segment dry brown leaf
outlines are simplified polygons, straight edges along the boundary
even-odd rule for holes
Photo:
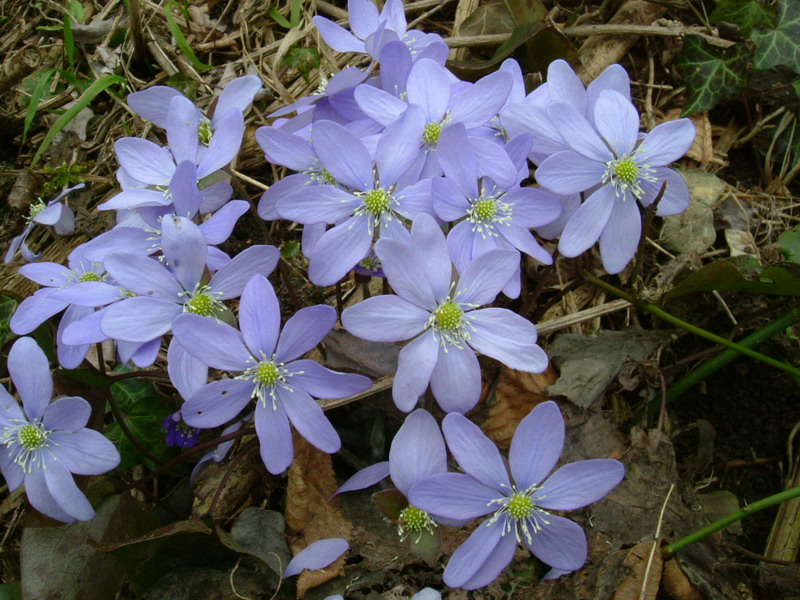
[[[612,600],[655,600],[659,590],[663,566],[661,553],[656,546],[657,541],[650,541],[641,543],[632,548],[624,562],[631,570],[629,574],[616,590]]]
[[[295,455],[294,461],[289,469],[285,519],[290,532],[289,541],[292,552],[296,554],[310,544],[321,539],[337,537],[350,540],[352,525],[342,514],[338,507],[338,500],[329,503],[329,499],[338,487],[333,469],[330,455],[315,448],[297,433],[293,432]],[[297,585],[297,597],[302,598],[307,590],[322,584],[344,573],[345,555],[324,569],[313,571],[305,570],[300,574]]]
[[[482,427],[485,434],[497,444],[504,448],[508,447],[519,422],[536,406],[548,399],[547,388],[556,381],[557,376],[551,365],[542,373],[529,373],[508,368],[504,366],[501,370],[496,390],[496,401],[489,411],[489,415]]]
[[[220,463],[210,461],[198,475],[194,482],[193,489],[195,497],[192,509],[192,518],[208,517],[221,518],[231,517],[252,503],[251,495],[263,472],[259,465],[261,461],[258,452],[251,450],[243,450],[247,455],[237,454]],[[251,440],[254,436],[245,436],[244,442]]]
[[[695,126],[696,131],[696,135],[692,145],[687,152],[686,156],[704,165],[713,161],[714,157],[714,150],[712,136],[712,128],[707,111],[702,113],[693,115],[689,117]],[[675,120],[681,118],[682,109],[676,108],[667,112],[664,119],[665,122]]]
[[[664,565],[662,583],[664,590],[671,599],[675,600],[703,600],[704,596],[691,584],[679,565],[675,559],[670,559]]]

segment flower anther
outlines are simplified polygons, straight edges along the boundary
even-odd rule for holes
[[[447,331],[454,331],[458,329],[461,324],[463,317],[463,311],[458,305],[449,300],[442,303],[437,309],[435,313],[435,322],[439,329]]]
[[[490,192],[482,191],[481,195],[476,199],[470,201],[471,205],[467,212],[467,220],[473,224],[472,231],[480,233],[483,237],[492,236],[496,237],[500,235],[495,229],[498,224],[507,224],[513,219],[513,204],[503,201],[505,194],[493,188]]]
[[[433,528],[437,525],[431,518],[428,512],[411,505],[409,505],[400,512],[398,519],[398,534],[403,541],[411,534],[416,533],[418,542],[424,530],[433,535]]]
[[[211,121],[205,117],[201,117],[199,121],[198,129],[199,139],[202,144],[206,146],[210,144],[213,134],[211,126]]]
[[[627,190],[636,198],[641,199],[645,192],[641,186],[641,181],[648,181],[653,182],[657,180],[653,175],[653,169],[648,165],[639,163],[636,159],[636,152],[630,155],[624,155],[620,158],[610,161],[606,163],[606,170],[603,176],[603,184],[612,184],[615,188],[617,197],[624,197]]]
[[[33,469],[41,466],[41,451],[50,445],[48,438],[50,432],[44,427],[43,423],[30,423],[22,421],[21,424],[5,427],[0,441],[8,450],[10,458],[23,469],[24,473],[31,473]]]
[[[546,518],[550,513],[536,506],[533,496],[541,489],[535,485],[523,491],[519,491],[513,486],[511,494],[491,501],[488,506],[496,504],[501,505],[491,518],[486,521],[486,525],[492,525],[503,518],[503,536],[513,530],[518,542],[522,540],[523,535],[528,544],[532,543],[533,536],[551,523]]]
[[[79,276],[78,281],[81,282],[94,282],[103,280],[102,276],[92,271],[87,271]]]
[[[364,208],[375,216],[381,216],[390,209],[390,194],[385,190],[381,188],[375,188],[377,189],[371,190],[364,195]]]
[[[432,147],[437,145],[442,129],[442,124],[439,122],[433,121],[426,124],[423,130],[422,139],[425,144]]]
[[[220,296],[220,292],[211,292],[209,286],[198,286],[193,293],[184,293],[190,296],[188,300],[184,302],[183,311],[186,312],[206,317],[211,317],[216,310],[220,309],[223,305],[216,296]]]

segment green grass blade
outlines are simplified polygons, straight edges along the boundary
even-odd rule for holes
[[[57,69],[47,69],[42,71],[33,90],[29,103],[24,122],[23,135],[23,144],[26,139],[27,134],[35,117],[39,103],[49,83]]]
[[[291,22],[287,21],[285,17],[279,13],[275,7],[270,7],[269,11],[269,15],[281,26],[290,30],[292,27]]]
[[[74,36],[72,30],[72,22],[71,17],[67,15],[64,17],[63,26],[64,45],[70,69],[74,69],[74,61],[75,49]]]
[[[125,79],[117,75],[113,75],[109,74],[97,80],[89,86],[83,94],[78,99],[75,104],[63,113],[51,127],[33,158],[31,165],[32,168],[37,164],[57,134],[99,95],[103,91],[112,85],[116,84],[125,85]]]
[[[197,58],[188,42],[184,36],[171,12],[172,6],[177,6],[182,12],[187,23],[190,21],[188,14],[184,8],[174,0],[164,5],[164,11],[169,28],[176,41],[179,48],[190,61],[195,68],[199,70],[205,70],[213,67],[202,62]]]

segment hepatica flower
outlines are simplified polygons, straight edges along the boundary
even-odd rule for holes
[[[589,248],[599,239],[604,268],[611,274],[620,272],[634,256],[641,234],[641,219],[637,201],[646,208],[654,201],[662,185],[666,181],[666,190],[658,205],[657,214],[661,216],[673,215],[684,211],[689,202],[688,190],[680,175],[665,166],[683,156],[694,140],[696,128],[688,118],[661,123],[645,136],[639,136],[639,115],[629,100],[613,89],[601,91],[594,106],[594,126],[569,104],[557,103],[547,106],[547,114],[572,149],[559,152],[547,158],[536,171],[537,181],[555,193],[567,195],[599,186],[577,210],[565,225],[559,244],[560,253],[568,257],[577,256]]]
[[[475,309],[493,301],[515,272],[519,259],[516,251],[493,249],[472,261],[463,272],[459,280],[451,283],[452,266],[444,234],[431,216],[422,214],[414,220],[409,243],[386,239],[377,241],[375,249],[389,282],[396,294],[373,297],[345,310],[341,321],[350,333],[367,340],[381,342],[413,340],[401,350],[393,388],[393,397],[399,409],[409,412],[430,383],[433,394],[444,411],[467,412],[478,402],[481,388],[481,371],[474,351],[488,355],[517,370],[541,373],[549,364],[544,351],[536,345],[537,334],[533,324],[508,310],[497,308]]]
[[[587,558],[587,543],[582,527],[567,519],[556,515],[552,511],[574,510],[599,500],[618,484],[624,476],[624,466],[616,460],[606,459],[585,460],[562,466],[548,477],[560,456],[565,436],[563,419],[556,403],[549,401],[537,406],[517,427],[509,450],[509,463],[511,478],[497,447],[471,421],[459,414],[449,414],[442,424],[448,447],[464,473],[445,473],[434,475],[413,487],[409,496],[414,505],[426,510],[435,510],[449,518],[466,520],[489,515],[453,554],[444,572],[444,581],[448,586],[475,589],[490,584],[512,560],[518,543],[522,542],[538,559],[557,570],[569,572],[581,568]]]
[[[274,474],[283,472],[293,461],[293,446],[289,422],[314,446],[328,453],[339,451],[341,440],[314,398],[341,398],[360,392],[370,386],[370,379],[359,375],[332,372],[312,360],[296,360],[319,343],[332,328],[337,318],[333,307],[321,305],[304,308],[289,319],[281,332],[278,300],[270,283],[262,276],[253,276],[242,293],[239,309],[241,333],[232,327],[197,315],[185,314],[178,317],[173,326],[174,338],[193,356],[209,367],[236,373],[234,378],[215,381],[203,387],[190,397],[181,410],[184,422],[193,427],[208,428],[219,426],[235,418],[252,399],[256,399],[255,426],[261,445],[261,456],[268,470]]]
[[[63,397],[52,401],[53,383],[47,359],[42,351],[31,338],[23,337],[14,342],[8,357],[8,370],[22,401],[22,408],[4,388],[0,387],[0,466],[11,492],[24,483],[28,499],[37,510],[55,519],[66,522],[92,519],[95,513],[91,505],[75,484],[72,474],[98,475],[113,469],[119,464],[120,456],[113,444],[101,434],[85,427],[91,413],[90,404],[80,397]]]

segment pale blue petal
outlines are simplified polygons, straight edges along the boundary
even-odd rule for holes
[[[566,464],[553,473],[542,485],[533,498],[537,506],[550,510],[576,510],[601,499],[622,481],[625,474],[625,469],[623,464],[616,460],[610,459],[592,459]]]
[[[397,488],[407,497],[413,486],[430,476],[447,472],[447,454],[444,439],[437,423],[431,414],[421,408],[408,415],[392,441],[389,458],[391,478]]]
[[[451,557],[443,576],[444,583],[449,587],[456,588],[465,586],[481,569],[485,563],[491,559],[503,537],[503,527],[500,521],[491,524],[487,521],[478,526],[478,527],[462,545],[458,547]],[[507,553],[501,553],[504,559]],[[512,537],[508,535],[504,537]]]
[[[358,490],[368,488],[389,476],[390,472],[389,465],[389,461],[383,461],[362,469],[349,478],[336,492],[334,496],[345,492]]]
[[[259,439],[261,457],[268,471],[275,475],[282,473],[290,466],[293,460],[293,448],[292,435],[288,417],[281,403],[273,403],[268,400],[266,407],[264,402],[257,402],[255,414],[255,427]]]
[[[457,413],[451,413],[446,416],[442,425],[447,445],[451,453],[463,471],[483,484],[495,490],[501,495],[505,495],[511,486],[504,462],[495,444],[482,432],[480,428],[466,417]]]
[[[306,353],[320,343],[333,327],[336,321],[336,311],[331,306],[323,305],[317,305],[300,309],[286,322],[280,335],[275,353],[275,361],[287,363]]]
[[[266,277],[272,273],[280,258],[280,251],[273,246],[263,245],[258,245],[247,248],[235,256],[232,260],[217,271],[209,282],[209,286],[213,292],[219,292],[219,298],[223,300],[239,297],[247,283],[253,275],[261,275]]]
[[[613,186],[605,185],[593,193],[577,210],[565,226],[558,247],[561,254],[571,258],[577,256],[592,246],[599,238],[609,219],[614,205],[617,201],[615,190]]]
[[[201,428],[212,428],[223,424],[235,418],[250,401],[253,395],[255,387],[252,381],[233,379],[224,379],[207,384],[195,392],[181,407],[181,414],[184,422],[191,426]]]
[[[392,391],[394,402],[401,411],[407,412],[411,411],[427,388],[437,360],[439,346],[431,332],[421,335],[405,346],[399,354],[397,371],[394,379]]]
[[[440,346],[436,363],[430,379],[432,393],[440,406],[445,412],[465,413],[474,407],[480,399],[481,385],[481,369],[473,350],[465,344],[461,349],[456,346]]]
[[[515,251],[503,249],[492,249],[474,258],[462,273],[456,291],[462,293],[454,300],[460,304],[473,304],[479,306],[491,303],[515,273],[516,269],[519,264],[519,254]]]
[[[337,452],[341,446],[339,435],[328,420],[319,404],[304,391],[298,387],[294,388],[290,391],[282,387],[277,387],[275,391],[290,421],[299,434],[315,447],[327,453]],[[271,410],[269,406],[266,410]]]
[[[342,538],[331,538],[319,540],[309,545],[296,555],[292,559],[285,569],[283,576],[288,577],[298,574],[305,569],[313,570],[322,569],[326,567],[332,563],[348,550],[349,546],[348,542]]]
[[[547,401],[536,406],[518,425],[513,437],[509,452],[509,462],[513,477],[519,489],[526,489],[534,485],[539,485],[554,467],[559,458],[564,444],[565,434],[564,421],[560,410],[555,402]]]
[[[327,399],[342,398],[348,397],[366,390],[371,384],[371,380],[361,375],[349,373],[339,373],[326,368],[312,360],[305,359],[294,361],[285,367],[292,374],[288,381],[290,386],[304,391],[315,398]]]
[[[532,553],[540,560],[550,566],[563,571],[573,571],[579,569],[585,564],[588,551],[585,533],[579,525],[567,519],[553,515],[540,515],[534,513],[542,528],[533,535],[532,543],[528,544],[523,536],[523,541]],[[542,524],[543,520],[547,520],[547,524]]]
[[[537,373],[543,372],[547,368],[548,362],[547,357],[543,350],[535,344],[537,335],[535,326],[523,317],[507,309],[497,308],[487,308],[468,313],[474,329],[468,342],[476,350],[499,361],[513,369]]]
[[[241,334],[231,326],[206,317],[188,313],[183,313],[173,321],[173,334],[186,351],[209,367],[236,372],[240,372],[247,369],[251,354],[245,346]]]
[[[367,299],[354,306],[345,309],[342,314],[342,323],[347,331],[363,339],[378,342],[395,342],[409,339],[420,333],[425,327],[431,315],[429,311],[422,309],[395,295],[383,295]]]
[[[53,396],[53,382],[48,361],[44,353],[33,339],[28,337],[22,337],[15,342],[9,352],[7,363],[8,371],[22,401],[28,419],[32,421],[41,420]]]

